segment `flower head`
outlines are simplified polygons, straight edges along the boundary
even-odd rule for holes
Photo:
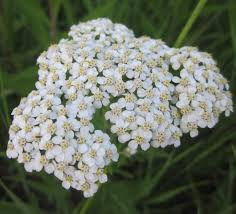
[[[178,148],[183,133],[189,133],[191,137],[197,136],[200,128],[211,128],[218,122],[219,116],[223,111],[227,117],[232,110],[232,100],[227,81],[219,72],[217,65],[210,55],[199,51],[195,48],[187,47],[176,49],[168,47],[163,41],[144,37],[136,38],[131,30],[120,24],[113,24],[109,19],[102,18],[72,26],[69,33],[70,39],[62,39],[59,44],[50,46],[47,51],[43,52],[37,60],[39,68],[36,89],[20,102],[19,106],[12,111],[13,121],[9,131],[9,141],[6,154],[10,158],[17,158],[19,163],[23,163],[26,170],[30,172],[43,170],[50,174],[54,174],[62,182],[62,186],[67,189],[72,188],[82,191],[85,197],[91,197],[97,191],[99,184],[107,181],[106,168],[113,162],[117,162],[119,157],[118,149],[109,134],[99,129],[93,124],[96,111],[102,108],[106,111],[104,117],[110,124],[110,133],[116,134],[117,142],[127,145],[125,149],[126,154],[134,154],[140,149],[147,151],[150,147],[161,148],[171,145]],[[174,70],[174,75],[170,72]]]

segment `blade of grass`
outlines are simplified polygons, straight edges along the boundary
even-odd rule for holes
[[[67,19],[67,23],[70,25],[74,23],[75,22],[75,18],[73,8],[71,1],[67,0],[63,0],[62,3],[63,8],[65,13],[65,18]]]
[[[183,44],[184,41],[192,26],[200,14],[205,5],[207,1],[208,0],[199,0],[199,1],[192,14],[185,25],[178,37],[174,45],[174,47],[178,48],[179,47]]]
[[[219,19],[219,16],[220,12],[215,15],[212,15],[210,19],[209,19],[207,23],[203,24],[205,25],[201,27],[202,28],[196,30],[196,31],[192,33],[190,38],[188,40],[188,45],[192,45],[201,38],[201,37],[209,28],[218,17]]]
[[[234,0],[230,1],[232,0],[230,0],[229,3],[223,3],[225,4],[219,3],[215,3],[217,4],[207,6],[204,11],[203,13],[207,15],[210,15],[216,13],[220,11],[221,12],[225,12],[225,10],[232,9],[234,9],[235,11],[236,7],[236,3],[235,5]]]
[[[23,186],[23,188],[28,198],[32,203],[36,204],[35,202],[37,201],[33,199],[35,199],[35,198],[33,194],[30,190],[28,184],[27,185],[25,174],[22,168],[23,167],[17,164],[17,170],[19,174],[20,179]]]
[[[0,203],[0,209],[1,213],[6,214],[22,214],[22,211],[20,210],[19,209],[15,204],[14,202],[9,202],[1,200]]]
[[[233,59],[233,65],[235,70],[236,66],[236,20],[235,22],[236,18],[236,10],[234,8],[230,7],[228,11],[229,17],[230,32],[232,43],[234,53],[233,56],[234,56]],[[231,78],[231,82],[235,83],[236,79],[236,72],[232,72]],[[233,84],[232,86],[231,84],[231,89],[234,89],[235,91],[235,84]],[[234,3],[236,2],[233,0],[229,0],[229,2],[233,4]]]
[[[168,191],[159,194],[158,197],[153,198],[150,200],[146,202],[149,204],[158,204],[169,200],[180,194],[185,192],[192,188],[192,184],[186,184],[188,185],[184,185]],[[196,183],[195,186],[202,186],[210,183],[208,182],[198,182],[200,183]]]
[[[202,206],[201,197],[200,197],[198,189],[196,187],[195,183],[191,180],[190,179],[190,183],[193,194],[194,200],[195,205],[196,203],[197,213],[197,214],[201,214],[203,213],[202,210],[203,210]]]
[[[72,214],[79,214],[79,210],[81,209],[81,203],[79,203],[73,210]]]
[[[232,145],[232,149],[233,155],[235,159],[236,162],[236,149],[234,145]]]
[[[232,212],[236,210],[236,204],[233,204],[226,209],[219,213],[220,214],[231,214],[236,212]]]
[[[15,203],[20,210],[22,210],[23,213],[27,214],[31,214],[30,210],[28,210],[28,209],[21,199],[16,196],[3,182],[0,178],[0,186],[5,190],[7,194]]]
[[[56,35],[57,19],[58,14],[61,2],[60,0],[53,0],[55,1],[50,0],[48,1],[49,15],[49,28],[50,32],[51,42],[55,42]]]
[[[45,47],[48,45],[49,39],[49,35],[48,31],[49,23],[48,18],[40,4],[40,2],[36,0],[20,0],[13,2],[15,3],[14,5],[26,19],[26,25],[25,27],[32,33],[35,38],[40,43],[41,47]]]
[[[174,153],[171,153],[169,157],[165,162],[163,166],[156,175],[152,178],[149,177],[151,176],[146,177],[146,182],[147,184],[145,189],[143,193],[144,197],[148,195],[155,186],[158,185],[159,182],[171,165],[173,158]]]
[[[5,158],[6,156],[5,152],[0,152],[0,157]]]
[[[14,40],[14,32],[13,34],[14,29],[13,24],[14,24],[13,19],[14,18],[13,14],[12,5],[12,1],[8,0],[2,0],[4,1],[0,1],[0,30],[1,36],[0,45],[2,45],[3,50],[7,50],[11,52],[13,48]]]
[[[83,4],[86,8],[89,13],[93,10],[93,5],[91,0],[82,0]]]
[[[230,30],[232,41],[233,47],[236,55],[236,27],[235,23],[236,19],[236,15],[235,8],[229,7],[229,16]],[[230,0],[230,1],[233,5],[234,0]]]
[[[232,138],[236,136],[236,133],[229,133],[231,134],[227,134],[223,137],[219,139],[219,141],[211,146],[206,150],[202,152],[192,160],[190,164],[182,171],[184,171],[189,169],[201,160],[208,156],[214,151],[220,147],[223,143]]]
[[[125,214],[125,213],[128,214],[129,214],[129,210],[126,206],[124,202],[123,204],[115,194],[114,195],[112,191],[111,190],[110,195],[111,197],[114,201],[117,206],[118,208],[119,206],[120,211]]]
[[[4,113],[3,114],[2,109],[0,109],[0,116],[1,120],[4,125],[7,130],[8,128],[8,127]]]
[[[169,158],[168,158],[163,166],[157,175],[152,179],[153,185],[157,185],[161,179],[162,177],[166,172],[171,165],[173,159],[174,153],[174,152],[170,154]]]
[[[197,143],[196,144],[189,147],[185,150],[179,154],[173,159],[172,163],[175,164],[180,161],[189,156],[189,155],[200,147],[200,143],[201,142]]]
[[[11,121],[10,119],[8,107],[7,101],[4,91],[4,84],[3,79],[2,72],[0,69],[0,83],[1,97],[3,108],[3,109],[5,116],[8,128],[10,125],[10,121]]]
[[[227,187],[228,185],[227,190],[227,202],[229,205],[232,204],[233,200],[233,194],[234,184],[235,172],[232,159],[230,158],[228,158],[232,160],[229,160],[229,167],[228,178]],[[233,214],[233,212],[230,213]]]

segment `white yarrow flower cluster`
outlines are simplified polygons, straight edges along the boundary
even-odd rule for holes
[[[118,142],[128,145],[125,150],[128,154],[135,154],[139,148],[147,151],[151,146],[155,148],[171,145],[178,147],[183,133],[190,133],[191,138],[197,136],[199,128],[212,127],[217,123],[220,113],[224,112],[227,117],[232,110],[232,100],[227,81],[220,73],[215,62],[209,54],[200,52],[195,48],[187,47],[176,49],[168,47],[164,42],[146,37],[136,38],[131,30],[120,24],[113,24],[110,20],[103,18],[72,26],[69,35],[72,39],[63,39],[57,45],[53,45],[39,56],[37,62],[39,66],[38,79],[35,85],[36,89],[20,102],[19,106],[12,111],[13,121],[9,131],[9,141],[6,155],[10,158],[17,158],[18,163],[22,163],[28,172],[45,170],[48,174],[53,174],[62,181],[62,186],[67,189],[72,188],[83,191],[84,197],[91,197],[97,190],[99,184],[107,181],[106,168],[112,162],[118,161],[119,156],[116,145],[110,142],[109,135],[100,130],[96,130],[92,122],[96,110],[108,105],[109,109],[104,115],[105,119],[111,123],[111,132],[117,135]]]
[[[183,133],[190,133],[191,138],[197,136],[199,128],[212,128],[218,122],[219,116],[222,112],[225,112],[225,116],[229,116],[233,110],[232,105],[231,93],[229,91],[229,85],[226,79],[219,73],[219,69],[211,56],[207,53],[199,52],[196,48],[190,47],[184,47],[179,49],[173,49],[170,53],[170,62],[173,69],[179,71],[179,75],[174,77],[172,81],[176,84],[175,89],[174,103],[180,113],[180,127]]]

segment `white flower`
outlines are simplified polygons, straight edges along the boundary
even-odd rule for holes
[[[127,131],[127,129],[129,125],[129,123],[122,120],[117,120],[115,125],[112,125],[111,127],[111,131],[112,133],[116,133],[118,137],[118,141],[121,143],[124,143],[130,140],[131,136]]]
[[[57,162],[61,162],[62,161],[68,163],[72,161],[73,159],[73,154],[75,153],[75,149],[71,144],[70,146],[70,142],[66,140],[63,140],[60,145],[62,146],[56,145],[55,144],[54,148],[57,152],[56,156],[55,154],[55,159]]]
[[[151,110],[151,105],[152,101],[150,99],[144,98],[145,99],[141,99],[137,100],[137,108],[136,106],[135,110],[139,115],[144,116]]]
[[[103,183],[107,182],[108,179],[106,174],[105,174],[103,169],[102,168],[98,168],[96,173],[98,181],[101,183]]]
[[[24,165],[25,170],[28,172],[32,172],[34,167],[34,163],[32,157],[29,153],[21,153],[20,155],[19,153],[18,159],[17,159],[19,163],[23,163]]]
[[[180,73],[180,77],[174,76],[172,80],[174,83],[178,83],[178,85],[176,87],[176,91],[179,92],[191,92],[195,90],[196,86],[196,81],[192,75],[193,74],[188,73],[187,70],[183,69]]]
[[[123,99],[123,97],[118,100],[118,105],[123,108],[126,108],[128,110],[133,110],[135,107],[137,98],[136,97],[134,94],[130,94],[128,93],[126,94],[125,95]]]
[[[122,115],[120,119],[124,121],[123,123],[127,123],[127,128],[131,130],[135,130],[137,127],[138,126],[137,121],[136,113],[134,111],[130,111],[126,110],[122,112]]]
[[[91,183],[96,181],[96,173],[98,168],[95,164],[91,166],[89,166],[83,162],[82,161],[78,161],[80,162],[77,165],[79,170],[77,171],[76,172],[76,176],[78,177],[79,183],[83,183],[86,181],[92,182]]]
[[[122,80],[121,77],[122,77],[120,73],[112,69],[108,69],[103,71],[103,75],[102,77],[98,77],[98,81],[97,82],[101,85],[101,89],[108,92],[108,93],[114,95],[112,96],[117,96],[117,91],[115,87],[116,81],[121,80]]]
[[[154,148],[160,148],[158,147],[164,148],[168,145],[172,143],[169,139],[171,136],[171,130],[170,132],[168,125],[167,127],[163,126],[160,126],[155,132],[154,134],[153,132],[153,136],[151,144]]]
[[[162,41],[145,37],[135,38],[134,33],[122,24],[114,24],[108,19],[102,18],[72,26],[69,33],[70,39],[63,39],[56,45],[52,45],[38,57],[37,62],[39,67],[38,80],[35,85],[36,89],[29,93],[27,97],[21,99],[20,104],[12,112],[13,120],[9,130],[9,140],[6,153],[9,158],[16,158],[19,163],[23,163],[27,172],[43,170],[57,177],[62,182],[62,186],[67,189],[72,188],[82,191],[85,197],[92,197],[97,190],[100,183],[107,182],[108,178],[105,173],[110,163],[118,161],[120,151],[128,157],[137,153],[140,147],[145,151],[151,147],[164,148],[169,145],[179,147],[182,134],[187,133],[192,137],[198,136],[199,128],[211,128],[217,123],[222,112],[227,116],[233,111],[232,96],[229,91],[229,82],[221,75],[216,63],[210,55],[192,47],[185,47],[178,49],[169,47]],[[103,123],[102,117],[109,122],[99,128],[99,122]],[[94,124],[94,118],[97,114],[102,119]],[[116,143],[127,144],[119,147]],[[106,127],[110,122],[110,130]],[[176,70],[173,76],[172,69]],[[102,108],[100,112],[96,110]],[[99,130],[103,126],[103,131]]]
[[[54,174],[59,180],[63,181],[64,177],[64,172],[67,166],[67,164],[63,162],[60,162],[56,163],[58,162],[53,162],[54,166]]]
[[[179,96],[179,100],[176,104],[177,107],[180,108],[190,105],[190,103],[194,98],[195,95],[194,90],[193,92],[181,93]]]
[[[96,165],[100,167],[104,167],[104,160],[103,158],[105,154],[105,151],[103,147],[98,143],[93,143],[95,144],[92,144],[91,148],[84,154],[83,155],[83,159],[82,157],[83,162],[90,166]]]
[[[180,126],[183,132],[183,133],[187,133],[190,132],[190,136],[192,137],[196,137],[198,134],[197,123],[197,119],[198,115],[197,115],[193,112],[191,113],[183,116],[183,117],[181,121]]]
[[[76,180],[78,179],[76,175],[75,170],[74,168],[70,166],[71,167],[67,167],[64,172],[64,176],[62,181],[62,185],[65,189],[69,189],[71,187],[76,188],[77,184],[77,181]]]
[[[88,198],[89,197],[93,196],[96,191],[97,193],[98,186],[94,183],[90,183],[86,182],[84,183],[80,185],[79,184],[79,189],[83,191],[84,197]]]
[[[129,146],[131,150],[136,150],[139,145],[142,149],[142,150],[146,151],[150,146],[149,142],[152,136],[146,136],[143,134],[143,130],[142,129],[138,129],[134,131],[132,131],[131,136],[132,140],[128,143],[128,147]]]
[[[169,140],[167,141],[169,141],[169,145],[174,145],[174,147],[176,147],[180,146],[180,137],[182,137],[182,133],[180,129],[177,127],[173,125],[169,125],[168,128],[171,132],[172,134]]]
[[[56,124],[53,123],[53,121],[48,119],[48,121],[47,119],[44,123],[40,124],[40,131],[41,131],[40,133],[42,137],[43,142],[44,141],[46,141],[50,140],[53,135],[53,133],[54,135],[57,129]]]
[[[87,82],[85,83],[85,87],[86,89],[95,90],[97,86],[96,87],[97,83],[97,79],[98,71],[97,73],[96,69],[89,69],[87,72]]]
[[[104,133],[100,130],[95,130],[93,137],[93,141],[96,143],[97,143],[101,144],[105,146],[110,143],[110,139],[108,135]]]
[[[149,113],[145,115],[145,118],[140,116],[137,117],[137,125],[142,129],[143,135],[144,135],[148,138],[151,138],[152,137],[152,133],[151,129],[153,128],[154,120],[154,116],[151,114]]]
[[[110,145],[105,147],[105,157],[104,162],[105,160],[105,165],[108,165],[111,161],[111,160],[115,162],[117,162],[119,158],[119,154],[118,153],[117,148],[114,144],[110,144]]]
[[[74,134],[74,131],[78,131],[80,127],[80,123],[76,119],[68,118],[64,117],[66,116],[62,116],[58,118],[55,124],[56,125],[56,129],[55,134],[59,136],[65,136],[67,138],[73,138]]]
[[[8,142],[7,150],[6,153],[8,158],[16,158],[18,155],[18,153],[15,148],[13,144],[14,143]]]
[[[86,118],[91,119],[94,112],[94,109],[92,107],[93,99],[94,101],[93,97],[86,97],[82,95],[79,95],[76,100],[72,101],[71,103],[66,106],[69,118],[70,117],[75,118],[77,117],[82,118]]]
[[[110,106],[111,111],[106,112],[105,115],[105,119],[108,120],[109,120],[113,123],[115,123],[117,119],[121,116],[122,112],[122,110],[125,106],[125,103],[121,102],[117,102],[119,103],[112,103]]]
[[[34,158],[34,168],[36,171],[40,171],[44,168],[45,171],[49,174],[51,174],[54,170],[54,165],[51,163],[50,163],[49,159],[46,158],[46,156],[42,155],[39,153],[37,153]]]
[[[106,106],[109,104],[109,97],[108,93],[105,92],[100,90],[101,89],[95,88],[91,90],[91,91],[93,95],[94,102],[93,103],[96,109],[97,108],[101,108],[103,105]]]

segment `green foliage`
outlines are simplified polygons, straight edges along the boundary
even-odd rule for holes
[[[236,154],[235,113],[229,118],[221,118],[218,125],[212,130],[203,130],[197,139],[184,138],[180,148],[152,149],[147,152],[142,152],[128,160],[122,156],[120,162],[109,168],[109,182],[101,186],[95,197],[88,200],[83,198],[80,192],[72,190],[68,191],[63,189],[57,179],[43,173],[26,173],[22,167],[14,161],[6,158],[5,153],[8,137],[7,132],[11,117],[10,112],[18,104],[20,97],[25,96],[34,88],[34,83],[37,78],[37,72],[36,59],[40,52],[52,43],[65,36],[71,24],[99,17],[107,17],[116,22],[120,22],[133,29],[136,35],[144,34],[156,38],[161,38],[170,45],[191,45],[198,46],[202,50],[212,53],[223,73],[229,79],[232,93],[236,94],[236,1],[206,0],[195,1],[177,0],[82,0],[78,1],[72,0],[41,1],[33,0],[0,0],[0,9],[0,102],[0,213],[15,214],[34,213],[38,214],[55,213],[60,214],[109,213],[158,213],[162,214],[199,213],[231,214],[236,213],[236,197],[235,193],[236,179]],[[101,116],[105,113],[101,111],[94,120],[96,124],[102,123]],[[107,130],[107,124],[104,123],[102,129]]]

